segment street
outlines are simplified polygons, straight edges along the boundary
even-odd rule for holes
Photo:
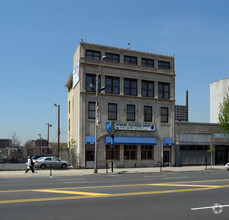
[[[196,219],[228,219],[229,213],[229,171],[224,171],[208,170],[210,171],[188,172],[172,172],[140,174],[120,174],[98,175],[56,177],[18,178],[0,179],[0,220],[13,219],[88,219]]]

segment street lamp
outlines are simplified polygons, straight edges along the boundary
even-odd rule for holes
[[[59,156],[60,146],[60,105],[58,105],[54,103],[54,106],[57,107],[58,107],[58,159],[60,155]]]
[[[49,123],[46,123],[46,124],[48,127],[48,135],[47,139],[48,151],[47,153],[49,154],[49,128],[53,126]]]
[[[101,59],[101,60],[98,71],[96,74],[96,95],[95,112],[95,145],[94,162],[94,173],[98,173],[97,162],[97,147],[98,149],[97,144],[98,144],[97,142],[98,126],[98,112],[99,114],[98,107],[98,81],[100,69],[103,61],[106,57],[107,56],[103,56]]]
[[[38,135],[40,138],[40,152],[42,155],[42,139],[41,134],[38,134]]]

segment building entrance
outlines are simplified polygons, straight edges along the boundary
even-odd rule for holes
[[[94,168],[94,145],[86,145],[85,154],[86,158],[85,156],[86,162],[85,160],[86,164],[86,168]]]
[[[215,164],[218,165],[225,165],[228,161],[228,146],[223,146],[223,145],[221,146],[216,146],[215,155]]]
[[[169,166],[170,164],[170,151],[164,151],[163,158],[164,166]]]

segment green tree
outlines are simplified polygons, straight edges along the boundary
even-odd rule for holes
[[[208,152],[212,153],[211,154],[211,168],[212,170],[213,157],[213,153],[215,150],[214,146],[212,145],[210,145],[209,148]]]
[[[229,133],[229,95],[227,94],[223,101],[223,103],[220,103],[220,108],[218,116],[219,122],[219,126],[224,133]]]

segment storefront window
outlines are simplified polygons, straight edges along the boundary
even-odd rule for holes
[[[116,160],[120,160],[120,147],[119,145],[115,145],[113,151],[113,159]],[[106,160],[111,160],[112,158],[112,152],[111,145],[106,145]]]
[[[153,159],[153,146],[151,146],[145,145],[147,146],[143,145],[145,146],[141,146],[141,158],[142,160]]]
[[[134,145],[126,145],[124,148],[124,159],[127,160],[136,160],[136,154],[137,156],[136,150],[136,146]]]

